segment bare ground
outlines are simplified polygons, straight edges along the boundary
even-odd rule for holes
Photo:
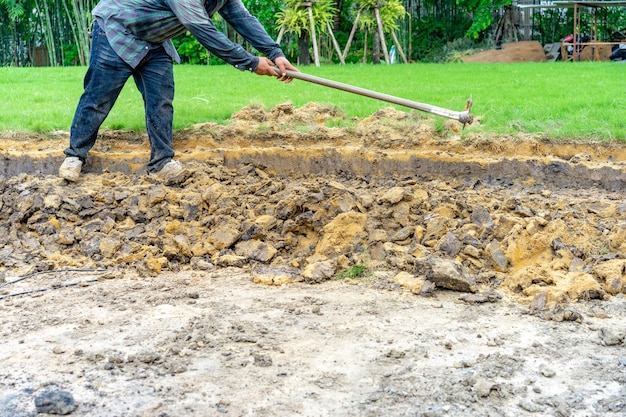
[[[143,173],[148,150],[144,135],[105,131],[94,150],[80,182],[70,185],[54,176],[68,138],[64,132],[45,138],[4,135],[0,165],[0,417],[37,415],[37,410],[84,416],[450,416],[621,416],[626,414],[625,292],[626,288],[626,148],[618,144],[547,143],[538,138],[487,138],[461,134],[453,122],[436,131],[427,118],[388,109],[346,127],[328,128],[323,123],[343,118],[337,109],[311,104],[297,110],[287,104],[268,110],[245,108],[226,126],[207,124],[177,134],[176,149],[190,171],[171,185],[162,185]]]

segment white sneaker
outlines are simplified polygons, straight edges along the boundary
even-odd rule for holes
[[[79,178],[81,173],[83,162],[77,157],[66,157],[63,163],[59,169],[59,176],[69,181],[76,182]]]
[[[182,163],[176,160],[172,160],[164,165],[162,169],[155,174],[158,180],[159,180],[167,185],[177,184],[182,182],[189,176],[189,172],[185,170]]]

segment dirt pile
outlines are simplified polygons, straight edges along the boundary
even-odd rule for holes
[[[543,46],[537,41],[522,41],[518,42],[504,43],[501,49],[495,49],[479,52],[462,58],[462,62],[501,62],[505,63],[510,62],[545,62],[547,59]]]
[[[317,283],[360,270],[391,270],[394,282],[417,294],[429,294],[437,287],[482,294],[493,288],[506,292],[538,311],[556,311],[554,306],[582,299],[603,299],[626,291],[626,201],[622,184],[626,171],[620,149],[596,151],[593,158],[582,151],[565,159],[549,157],[540,142],[496,146],[492,141],[463,148],[451,124],[445,141],[425,119],[393,110],[383,111],[348,128],[328,128],[322,123],[342,115],[334,109],[311,104],[300,109],[284,104],[268,111],[247,107],[226,126],[207,124],[182,133],[175,146],[190,172],[179,184],[163,185],[141,172],[148,149],[140,136],[106,137],[99,141],[82,180],[72,185],[52,175],[62,157],[64,138],[39,141],[8,138],[2,150],[6,156],[0,181],[0,269],[16,275],[66,268],[131,269],[146,277],[167,271],[204,270],[233,266],[251,268],[255,282],[278,285],[299,281]],[[516,149],[521,153],[515,162],[505,157]],[[15,173],[26,166],[39,174]],[[525,148],[537,153],[533,158],[523,154]],[[577,317],[551,316],[560,320]],[[520,167],[533,167],[525,174]]]

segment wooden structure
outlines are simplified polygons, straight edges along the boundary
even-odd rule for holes
[[[597,32],[598,23],[596,10],[600,8],[613,7],[626,7],[626,1],[622,0],[614,1],[613,0],[601,1],[594,0],[588,1],[574,1],[557,1],[547,4],[528,4],[518,5],[518,8],[523,9],[566,8],[573,8],[573,19],[572,42],[562,42],[561,47],[561,54],[562,60],[572,61],[591,60],[595,61],[600,60],[605,56],[610,55],[611,47],[624,42],[602,42],[598,41]],[[593,11],[594,21],[589,34],[589,40],[582,42],[583,36],[580,31],[581,15],[584,10],[589,10]],[[608,48],[608,55],[605,53]]]
[[[503,10],[504,10],[502,17],[500,19],[495,32],[494,41],[497,49],[501,49],[503,40],[509,40],[517,42],[523,39],[519,29],[519,25],[516,22],[513,6],[504,6]]]

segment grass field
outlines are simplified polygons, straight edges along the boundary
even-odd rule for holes
[[[626,142],[626,65],[608,62],[590,63],[557,63],[479,64],[360,65],[309,67],[299,68],[305,73],[457,111],[462,110],[468,97],[472,95],[474,102],[472,112],[482,122],[465,130],[491,134],[540,133],[552,139],[570,139]],[[365,117],[391,104],[298,80],[286,85],[273,79],[240,72],[229,66],[175,66],[176,87],[175,112],[175,130],[203,122],[224,123],[233,113],[248,105],[260,105],[267,108],[289,101],[298,106],[311,102],[335,105],[344,111],[347,117]],[[74,111],[81,93],[85,67],[40,68],[16,68],[0,67],[0,131],[44,132],[69,129]],[[144,130],[143,102],[133,82],[129,81],[103,127],[114,129]],[[431,114],[432,119],[444,120]]]

